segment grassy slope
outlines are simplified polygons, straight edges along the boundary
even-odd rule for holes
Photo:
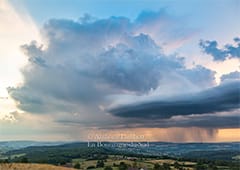
[[[3,163],[5,164],[0,164],[0,170],[77,170],[72,168],[67,168],[63,167],[50,165],[46,164],[34,164],[26,163],[28,164],[20,163],[7,163],[9,164]]]
[[[138,168],[139,167],[146,169],[153,169],[155,163],[157,163],[161,164],[166,163],[170,164],[173,170],[175,170],[173,167],[175,160],[168,159],[164,160],[160,159],[158,160],[152,159],[148,159],[140,161],[139,160],[135,161],[122,159],[116,160],[110,155],[106,162],[104,162],[105,166],[109,166],[113,168],[113,170],[118,170],[118,168],[113,166],[114,163],[118,165],[121,163],[119,162],[124,162],[128,165],[133,166],[135,162]],[[87,167],[92,166],[96,166],[97,160],[91,160],[77,159],[73,159],[72,162],[74,164],[78,162],[81,166],[81,169],[87,169]],[[178,161],[179,164],[181,164],[193,166],[197,163],[193,162],[185,162]],[[96,168],[93,170],[102,170],[105,168]],[[193,170],[193,168],[189,167],[186,168],[189,170]]]

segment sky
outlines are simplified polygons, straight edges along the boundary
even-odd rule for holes
[[[240,23],[237,16],[240,16],[240,2],[236,0],[182,1],[172,0],[75,0],[33,0],[0,0],[0,140],[74,141],[81,140],[87,141],[90,134],[133,134],[144,136],[144,140],[153,141],[186,142],[207,142],[240,141],[240,59]]]

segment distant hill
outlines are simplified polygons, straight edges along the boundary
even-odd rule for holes
[[[131,145],[126,147],[117,147],[114,149],[123,152],[125,151],[130,152],[137,154],[149,155],[160,156],[165,156],[175,158],[179,158],[195,160],[203,159],[210,160],[235,161],[240,155],[240,142],[235,142],[213,143],[178,143],[156,142],[151,142],[150,144],[149,142],[149,147],[132,147]]]
[[[37,163],[62,164],[69,162],[73,159],[78,158],[90,160],[93,159],[105,159],[109,155],[120,155],[142,157],[156,157],[163,158],[169,157],[179,159],[198,159],[217,160],[232,161],[236,161],[240,154],[240,142],[228,143],[177,143],[155,142],[149,143],[148,146],[125,145],[128,143],[121,142],[111,143],[115,147],[105,147],[109,145],[102,147],[88,147],[88,143],[84,142],[69,143],[65,144],[55,143],[47,143],[16,142],[16,146],[14,143],[10,143],[11,145],[4,143],[9,147],[14,148],[20,148],[18,149],[12,149],[4,153],[0,154],[4,159],[9,158],[13,162],[21,162],[21,159],[25,157],[30,161],[28,162]],[[109,144],[109,142],[103,142],[103,144]],[[44,146],[36,146],[42,144]],[[29,147],[21,148],[25,146]],[[2,142],[2,146],[4,146]]]
[[[65,143],[67,142],[46,142],[30,141],[0,141],[0,153],[7,152],[7,151],[19,149],[24,148],[31,146],[51,146],[60,145]]]
[[[67,144],[52,146],[29,146],[29,147],[16,150],[12,150],[7,152],[2,156],[9,157],[10,157],[13,162],[20,162],[23,157],[27,158],[29,162],[36,163],[41,163],[56,164],[54,165],[60,164],[58,163],[63,164],[70,161],[74,158],[80,158],[93,159],[98,158],[105,157],[109,154],[116,153],[116,151],[101,147],[97,147],[91,148],[92,147],[87,147],[87,143],[71,143]]]

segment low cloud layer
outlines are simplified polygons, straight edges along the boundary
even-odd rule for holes
[[[233,110],[239,108],[240,96],[240,82],[233,82],[235,83],[230,83],[215,87],[195,94],[191,94],[182,96],[176,96],[171,98],[167,98],[164,100],[155,100],[148,102],[139,103],[135,103],[131,105],[122,106],[110,109],[109,112],[116,116],[123,117],[128,117],[148,119],[158,119],[169,118],[173,116],[180,115],[184,115],[213,113]]]
[[[236,37],[235,39],[234,37],[234,45],[230,44],[225,45],[223,48],[219,48],[218,43],[217,41],[200,41],[199,45],[200,45],[201,49],[202,48],[205,53],[211,55],[215,61],[223,61],[229,58],[240,58],[240,38]]]
[[[233,81],[240,80],[240,72],[238,71],[234,71],[236,72],[232,72],[228,74],[225,74],[221,76],[221,80],[222,82],[227,81]]]

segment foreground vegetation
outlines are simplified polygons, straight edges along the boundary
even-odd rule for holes
[[[77,169],[69,168],[62,167],[46,164],[33,164],[27,163],[29,164],[23,163],[4,163],[0,164],[0,170],[75,170]]]
[[[91,159],[75,158],[68,162],[64,163],[60,163],[57,165],[49,165],[43,164],[29,163],[28,159],[25,157],[22,158],[21,163],[8,163],[8,160],[5,160],[5,162],[0,163],[0,170],[29,170],[27,169],[36,170],[69,170],[73,169],[92,170],[151,170],[240,170],[239,163],[223,164],[223,162],[210,162],[198,161],[198,162],[169,159],[160,159],[144,157],[132,157],[117,155],[105,155],[103,159]]]

